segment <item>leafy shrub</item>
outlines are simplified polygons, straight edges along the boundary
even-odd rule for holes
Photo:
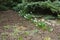
[[[29,2],[33,2],[44,1],[42,2],[46,1],[49,1],[54,2],[56,0],[24,0],[22,1]]]
[[[17,5],[17,4],[22,2],[22,0],[0,0],[0,7],[2,11],[3,8],[6,9],[4,7],[7,7],[6,10],[8,8],[12,9],[13,6]],[[1,6],[5,6],[3,7]]]
[[[40,13],[40,12],[43,13],[43,11],[45,11],[46,9],[49,9],[51,14],[53,13],[54,14],[54,12],[58,11],[58,9],[57,10],[55,8],[56,6],[54,8],[53,3],[48,1],[45,2],[31,2],[31,3],[22,3],[22,4],[19,4],[16,6],[16,9],[18,9],[18,11],[20,15],[23,16],[25,18],[32,21],[35,25],[37,25],[39,28],[42,28],[43,30],[46,30],[46,29],[50,31],[51,28],[48,28],[47,25],[45,22],[42,22],[42,21],[38,21],[32,18],[34,16],[30,15],[34,13],[36,13],[37,14],[38,12]],[[56,11],[53,12],[51,9],[53,9],[56,10]],[[42,10],[42,12],[38,10]],[[47,13],[48,11],[46,11]],[[32,13],[30,14],[30,13]],[[36,10],[37,9],[37,10]],[[37,13],[36,12],[37,12]],[[48,14],[49,14],[49,13]]]
[[[17,4],[17,5],[13,7],[13,10],[17,11],[24,10],[24,5],[25,7],[26,3],[22,4],[24,3],[21,3]]]
[[[56,6],[59,4],[55,5],[53,5],[55,4],[49,1],[44,1],[46,2],[35,2],[27,3],[23,8],[23,10],[26,12],[24,13],[29,13],[33,14],[31,13],[38,14],[42,14],[40,13],[45,14],[49,14],[49,13],[54,15],[56,13],[57,16],[60,12],[60,7]],[[20,10],[22,8],[21,6]],[[44,12],[43,13],[43,11],[44,11]]]
[[[27,14],[23,17],[30,20],[32,19],[32,15],[28,14]]]

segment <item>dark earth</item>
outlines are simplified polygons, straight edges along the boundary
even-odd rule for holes
[[[0,40],[60,40],[60,20],[56,21],[58,20],[54,20],[56,23],[56,25],[52,26],[51,24],[51,26],[53,29],[54,30],[50,32],[46,30],[47,31],[41,30],[43,29],[38,29],[31,21],[27,20],[22,17],[18,15],[18,13],[12,10],[7,10],[9,11],[0,11]]]

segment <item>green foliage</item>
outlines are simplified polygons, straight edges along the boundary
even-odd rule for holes
[[[13,10],[17,11],[24,10],[24,5],[25,7],[26,3],[22,4],[24,3],[21,3],[17,4],[17,5],[13,7]]]
[[[36,18],[31,21],[39,28],[44,29],[42,30],[47,30],[47,28],[48,28],[46,23],[43,21],[38,21]]]
[[[22,2],[22,0],[0,0],[0,7],[1,9],[0,10],[6,10],[4,9],[10,8],[11,10],[13,6],[17,5],[17,4]],[[3,7],[2,8],[2,6],[3,6]],[[6,8],[6,7],[7,7],[8,8]]]
[[[32,15],[28,14],[27,14],[23,17],[30,20],[32,19]]]
[[[37,14],[39,10],[43,9],[45,11],[44,9],[47,9],[47,8],[50,9],[51,12],[53,12],[51,14],[56,12],[57,14],[59,14],[59,10],[60,10],[60,8],[59,5],[56,3],[57,5],[54,4],[55,2],[52,3],[51,1],[45,1],[45,2],[31,2],[31,3],[22,3],[22,4],[19,4],[16,7],[18,9],[19,13],[22,16],[25,18],[32,21],[35,25],[37,25],[37,27],[42,28],[43,30],[46,30],[46,29],[50,31],[54,29],[47,27],[47,24],[45,22],[41,22],[41,21],[40,22],[32,18],[33,17],[31,14],[33,13],[36,13]],[[34,9],[38,8],[37,10]],[[38,9],[41,8],[41,9]],[[57,6],[58,5],[58,6]],[[37,12],[37,13],[36,12]],[[28,14],[29,13],[29,14]],[[31,20],[32,19],[32,20]]]
[[[58,19],[60,19],[60,15],[58,15]]]
[[[38,27],[43,29],[44,30],[48,29],[47,28],[47,27],[46,23],[41,21],[42,22],[39,22],[36,24]]]
[[[34,19],[33,19],[31,14],[36,13],[37,14],[38,12],[39,14],[41,10],[44,10],[40,13],[43,14],[43,12],[46,10],[44,9],[49,9],[52,13],[50,14],[55,13],[59,14],[60,12],[60,1],[50,2],[52,1],[45,1],[35,0],[17,0],[19,1],[15,0],[6,0],[2,1],[4,0],[0,1],[1,5],[0,4],[0,9],[4,10],[8,8],[12,8],[13,6],[13,10],[17,11],[17,13],[18,11],[20,15],[27,19],[33,21],[34,24],[38,26],[38,27],[43,29],[47,29],[47,26],[45,22],[40,22]],[[20,3],[20,1],[24,2],[22,3]],[[37,1],[38,1],[38,2],[37,3]],[[19,3],[19,4],[18,5],[18,3]],[[49,13],[48,12],[48,14],[49,14]],[[32,19],[33,20],[31,20],[31,19]]]
[[[48,1],[44,2],[37,2],[29,3],[25,6],[27,6],[26,10],[27,8],[29,10],[30,7],[31,9],[35,10],[34,8],[39,7],[43,9],[49,8],[52,12],[56,12],[60,11],[59,8],[60,10],[59,4],[55,5],[54,4],[54,3],[49,2],[51,1]],[[58,6],[57,7],[57,5],[58,5]],[[32,11],[33,10],[31,10],[31,11]]]
[[[13,9],[18,11],[22,11],[21,10],[23,11],[19,13],[24,14],[26,13],[27,15],[27,13],[32,14],[34,13],[35,14],[41,13],[40,14],[42,13],[43,15],[43,12],[39,13],[41,12],[38,10],[42,10],[47,11],[44,9],[49,9],[52,13],[50,14],[54,13],[52,14],[57,13],[57,16],[60,12],[59,2],[53,2],[53,3],[50,1],[46,1],[44,2],[37,2],[25,3],[19,4],[15,7]],[[57,4],[57,5],[56,6],[56,4]],[[37,9],[37,10],[36,11],[36,9]],[[49,15],[49,12],[48,13]]]
[[[18,40],[23,40],[23,37],[21,35]]]
[[[43,22],[38,22],[38,24],[37,24],[39,27],[43,27],[47,25]]]

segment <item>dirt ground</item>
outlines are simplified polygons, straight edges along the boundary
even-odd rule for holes
[[[41,30],[43,29],[38,29],[32,22],[27,20],[20,16],[19,16],[17,12],[10,10],[6,11],[0,11],[0,40],[23,40],[21,39],[26,40],[46,40],[46,37],[48,39],[49,37],[49,40],[60,40],[60,25],[56,25],[52,27],[53,29],[53,31],[51,32]]]

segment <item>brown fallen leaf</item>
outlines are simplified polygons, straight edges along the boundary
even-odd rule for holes
[[[16,29],[21,30],[26,30],[27,28],[23,26],[20,26]]]

